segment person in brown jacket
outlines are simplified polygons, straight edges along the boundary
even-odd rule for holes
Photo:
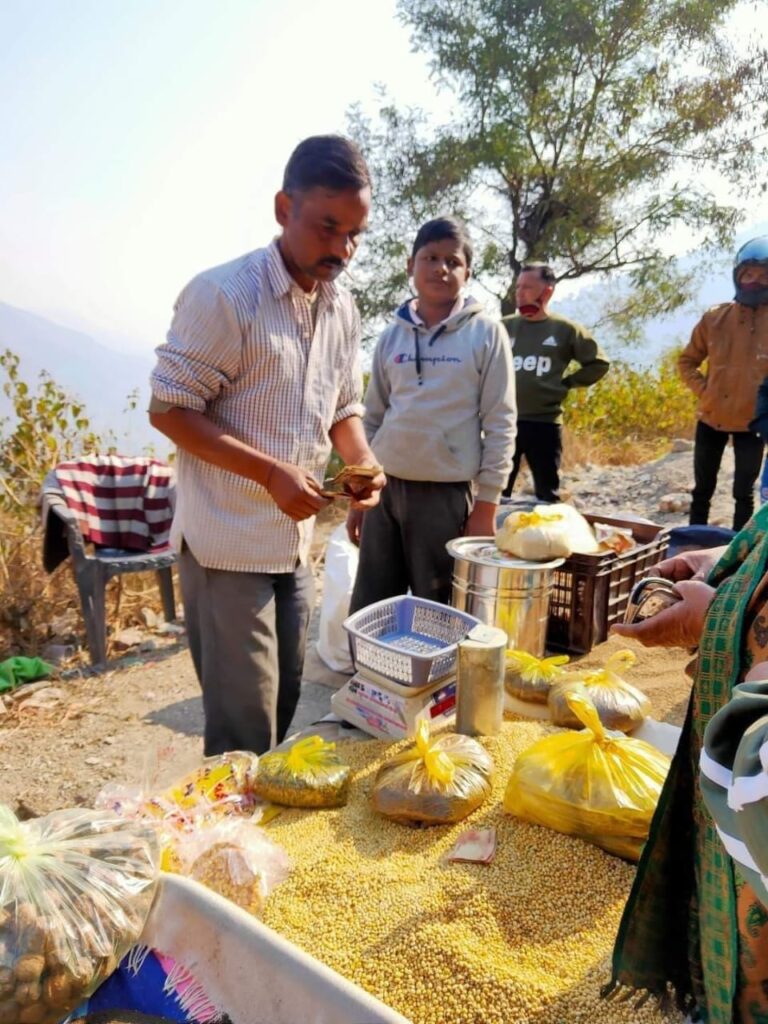
[[[760,471],[763,453],[763,441],[749,426],[754,416],[758,387],[768,373],[768,235],[746,242],[737,253],[734,264],[735,301],[712,306],[694,328],[690,341],[679,356],[678,367],[682,380],[699,397],[694,449],[694,484],[689,524],[706,524],[726,442],[732,437],[735,462],[733,485],[734,508],[733,527],[737,531],[751,518],[754,508],[754,486]],[[699,369],[706,362],[705,373]]]

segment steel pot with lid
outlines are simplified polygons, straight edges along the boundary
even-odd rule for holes
[[[511,557],[498,550],[492,537],[461,537],[448,542],[447,549],[454,559],[452,586],[452,605],[459,610],[473,615],[488,625],[500,628],[507,634],[509,648],[523,650],[537,657],[544,655],[553,572],[565,561],[561,558],[540,562],[531,562]]]

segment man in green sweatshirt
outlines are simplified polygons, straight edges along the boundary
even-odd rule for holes
[[[556,279],[552,268],[545,264],[528,264],[522,268],[516,283],[516,301],[519,313],[502,319],[511,340],[517,389],[518,429],[514,462],[504,496],[510,496],[524,455],[531,471],[537,500],[543,502],[559,502],[559,471],[562,448],[562,427],[563,401],[570,388],[591,386],[608,372],[609,361],[595,340],[584,327],[561,316],[549,313],[547,307],[554,291]],[[571,362],[579,364],[579,368],[565,376],[566,370]]]

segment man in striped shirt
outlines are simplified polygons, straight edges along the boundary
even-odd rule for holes
[[[180,294],[166,343],[157,348],[158,361],[151,378],[150,422],[178,446],[177,506],[170,540],[180,553],[179,571],[191,652],[203,693],[206,756],[238,748],[263,753],[286,735],[299,697],[307,627],[313,604],[312,574],[307,562],[315,514],[328,504],[320,487],[332,445],[348,464],[377,466],[362,429],[362,381],[359,364],[360,317],[351,296],[334,282],[351,259],[366,227],[371,199],[370,177],[363,157],[353,143],[339,136],[316,136],[302,142],[289,159],[274,211],[283,233],[270,245],[196,276]],[[354,504],[365,509],[376,504],[385,479],[380,472]]]

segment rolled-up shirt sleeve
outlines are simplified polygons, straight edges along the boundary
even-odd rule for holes
[[[242,356],[243,332],[232,304],[217,283],[202,276],[193,280],[182,292],[174,308],[174,314],[166,342],[156,349],[158,360],[150,378],[152,397],[149,410],[158,411],[172,407],[179,407],[204,412],[208,403],[215,399],[223,387],[230,383],[237,375]]]
[[[336,410],[333,417],[333,425],[351,416],[363,417],[364,407],[362,402],[363,392],[363,379],[360,358],[360,344],[362,332],[360,316],[355,306],[353,313],[350,335],[350,358],[347,364],[347,370],[341,379]]]

